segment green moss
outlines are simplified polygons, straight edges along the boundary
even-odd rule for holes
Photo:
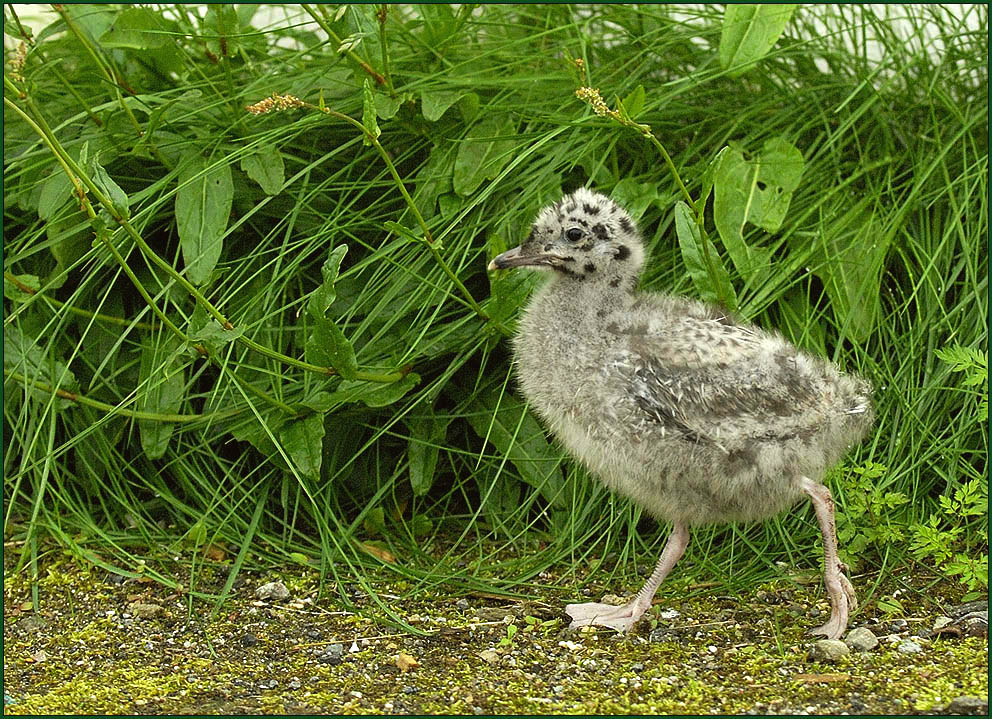
[[[818,713],[880,713],[928,711],[962,694],[987,697],[988,643],[982,638],[922,640],[922,654],[900,654],[891,643],[831,665],[807,662],[810,640],[803,633],[818,621],[805,613],[810,607],[826,611],[826,601],[817,585],[767,584],[752,596],[675,598],[678,592],[659,596],[658,605],[678,608],[680,617],[660,623],[681,633],[671,641],[647,642],[648,622],[634,636],[619,638],[608,631],[571,633],[561,629],[560,610],[565,601],[560,577],[548,576],[544,604],[504,601],[468,595],[469,609],[456,607],[455,598],[427,596],[392,601],[408,620],[417,614],[428,637],[411,636],[342,610],[324,598],[305,604],[295,598],[315,595],[318,577],[266,574],[247,578],[213,620],[209,618],[210,603],[193,602],[157,584],[106,585],[101,573],[65,563],[44,567],[41,610],[48,625],[42,630],[23,629],[21,605],[30,597],[30,585],[15,575],[8,584],[5,604],[5,688],[17,701],[5,710],[22,714],[237,713],[474,713],[693,713],[790,712],[813,706]],[[901,600],[913,618],[935,615],[931,602],[943,592],[956,598],[958,587],[920,583],[918,592],[906,591]],[[259,584],[279,578],[290,586],[293,597],[288,603],[260,603],[252,593]],[[136,600],[164,607],[163,615],[125,624],[122,616]],[[340,664],[322,663],[316,654],[336,642],[344,648]],[[420,666],[403,672],[394,661],[399,650],[414,656]],[[855,626],[874,618],[889,621],[869,604],[854,619]],[[505,615],[519,628],[507,645],[499,645],[508,635]],[[398,597],[403,589],[382,583],[377,590]],[[479,653],[494,649],[498,660],[491,663]],[[789,600],[769,603],[773,599],[786,590]]]

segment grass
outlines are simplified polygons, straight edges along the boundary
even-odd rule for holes
[[[381,26],[374,6],[286,8],[265,26],[250,23],[253,6],[197,10],[184,6],[107,7],[69,6],[27,44],[21,68],[16,49],[6,52],[4,156],[4,537],[26,566],[63,549],[120,574],[144,573],[175,586],[174,566],[306,564],[337,588],[385,561],[418,592],[435,586],[526,592],[537,573],[558,563],[577,563],[576,589],[589,566],[630,585],[660,550],[664,532],[624,501],[610,496],[550,444],[515,394],[506,339],[532,281],[486,274],[488,257],[519,242],[539,207],[586,183],[637,207],[651,256],[644,287],[693,295],[701,291],[687,272],[671,210],[682,195],[655,146],[577,100],[573,90],[587,82],[608,101],[646,89],[636,122],[649,124],[695,199],[714,156],[730,142],[752,157],[771,138],[782,138],[801,152],[805,167],[780,230],[769,233],[749,223],[741,241],[767,261],[754,276],[740,273],[715,229],[711,203],[701,217],[744,316],[870,379],[876,388],[877,430],[832,478],[843,522],[862,502],[852,469],[873,461],[886,469],[874,487],[907,497],[885,516],[906,542],[866,538],[855,560],[866,575],[912,561],[908,535],[966,480],[978,479],[987,497],[987,427],[974,419],[980,397],[936,353],[946,347],[987,351],[987,8],[974,6],[959,18],[936,6],[800,7],[766,58],[738,78],[718,62],[722,13],[711,7],[389,6]],[[697,531],[680,573],[735,588],[777,575],[776,561],[811,568],[819,550],[813,514],[804,508],[759,525]],[[988,554],[981,516],[964,519],[950,549]],[[244,110],[277,92],[301,98],[315,108],[252,115]],[[348,247],[338,268],[321,269],[339,246]],[[81,204],[63,167],[89,190]],[[227,593],[196,588],[191,595],[217,601]],[[209,238],[219,238],[223,249],[212,261]]]

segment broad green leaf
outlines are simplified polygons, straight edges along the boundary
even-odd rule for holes
[[[421,104],[423,117],[432,122],[437,120],[453,105],[463,96],[464,92],[460,91],[433,91],[423,90],[421,93]]]
[[[475,123],[460,143],[454,165],[453,176],[453,190],[463,197],[471,194],[487,179],[494,179],[510,159],[516,144],[515,124],[510,114],[493,112]]]
[[[142,342],[137,410],[161,414],[177,414],[181,406],[185,388],[185,374],[179,340],[170,335],[164,338],[146,337]],[[159,459],[165,454],[175,423],[155,420],[138,420],[142,448],[149,459]]]
[[[269,195],[275,195],[280,192],[285,181],[285,171],[283,157],[276,147],[260,147],[250,154],[243,157],[240,162],[240,168],[253,180],[258,183],[265,193]]]
[[[732,312],[737,310],[737,297],[728,273],[712,242],[708,238],[703,238],[696,221],[695,215],[685,202],[679,201],[674,208],[676,231],[684,263],[701,299],[721,304]]]
[[[478,93],[471,92],[462,96],[458,103],[458,108],[462,118],[463,122],[467,125],[475,121],[479,113],[480,109],[481,101]]]
[[[722,29],[719,50],[720,61],[723,68],[728,70],[731,77],[738,77],[749,69],[768,52],[781,35],[796,8],[795,4],[783,4],[777,5],[767,4],[731,4],[726,7]]]
[[[612,198],[626,210],[635,221],[640,219],[643,214],[658,198],[657,183],[648,182],[640,183],[631,178],[626,178],[617,183],[610,194]]]
[[[646,94],[643,85],[639,85],[620,102],[629,118],[634,119],[642,112],[646,98]]]
[[[28,388],[29,393],[33,398],[47,403],[51,397],[51,392],[35,388],[30,385],[30,380],[37,380],[45,383],[52,387],[74,393],[78,391],[79,387],[74,375],[63,362],[42,350],[35,341],[25,334],[15,325],[4,326],[3,337],[3,368],[25,375],[29,379]],[[56,398],[54,406],[60,410],[75,404],[69,398]]]
[[[372,138],[376,139],[381,135],[381,131],[377,123],[376,114],[376,110],[372,82],[369,78],[365,78],[363,86],[363,118],[362,122],[367,134],[363,136],[363,145],[372,146]]]
[[[313,318],[318,319],[324,318],[327,310],[336,298],[336,290],[335,286],[342,261],[348,249],[347,245],[342,244],[333,248],[330,252],[328,258],[321,267],[322,279],[322,284],[311,293],[308,305],[308,311]]]
[[[483,304],[486,313],[495,321],[501,323],[517,314],[536,287],[542,283],[543,279],[541,273],[533,272],[505,272],[489,272],[490,288],[490,296]],[[495,256],[499,252],[492,251],[489,256]]]
[[[99,45],[104,48],[126,48],[136,50],[146,50],[163,47],[174,42],[166,32],[166,27],[160,15],[152,10],[138,7],[128,7],[119,11],[112,23],[99,38]]]
[[[421,497],[427,494],[434,482],[439,449],[444,443],[447,428],[453,417],[449,415],[436,415],[430,405],[426,405],[427,412],[422,416],[410,417],[410,437],[408,443],[408,457],[411,487],[415,496]]]
[[[721,239],[737,270],[744,279],[753,282],[768,272],[769,249],[761,247],[750,247],[744,242],[743,231],[745,223],[750,222],[770,232],[777,232],[783,223],[793,192],[799,184],[804,168],[804,161],[798,149],[782,138],[774,138],[767,141],[758,157],[747,157],[739,147],[733,145],[721,153],[722,157],[714,172],[714,220]]]
[[[116,211],[126,218],[130,218],[129,199],[127,195],[109,175],[103,166],[99,163],[98,158],[94,158],[88,164],[91,178],[94,183],[109,200]]]
[[[435,145],[431,151],[429,158],[422,166],[416,177],[416,191],[414,199],[419,211],[427,220],[435,214],[435,209],[439,195],[451,192],[455,153]]]
[[[196,342],[204,342],[214,349],[218,348],[234,340],[243,335],[245,330],[244,326],[229,330],[221,326],[219,322],[207,312],[201,304],[197,304],[190,318],[189,326],[190,326],[189,338]]]
[[[38,276],[26,274],[14,275],[5,273],[3,280],[3,292],[4,296],[13,301],[20,302],[24,302],[30,299],[36,292],[40,290],[40,281]]]
[[[314,329],[307,341],[305,347],[305,355],[308,362],[322,366],[335,368],[343,379],[353,379],[357,371],[357,362],[353,346],[341,330],[332,320],[322,317],[314,320]]]
[[[564,481],[558,454],[550,445],[541,426],[521,401],[498,387],[492,390],[480,392],[469,405],[467,419],[477,434],[488,441],[515,466],[524,482],[537,489],[552,506],[561,507],[566,503],[563,494]]]
[[[401,379],[391,383],[373,382],[361,380],[343,380],[327,399],[331,406],[360,401],[370,407],[380,407],[389,405],[399,400],[420,381],[420,375],[411,372]]]
[[[38,203],[38,215],[42,220],[51,220],[61,208],[68,202],[73,190],[72,182],[61,168],[56,168],[43,184]]]
[[[386,120],[394,117],[403,103],[410,97],[406,95],[402,96],[392,97],[381,93],[375,95],[374,102],[377,116],[382,119]]]
[[[233,185],[230,166],[224,162],[213,166],[194,149],[184,154],[179,172],[179,188],[176,196],[175,209],[178,232],[187,278],[195,285],[201,285],[209,280],[223,249],[223,237],[229,220],[233,197]]]
[[[234,6],[230,4],[209,4],[203,22],[203,27],[207,48],[215,55],[219,57],[228,57],[237,54],[239,46],[240,23],[238,13]]]
[[[278,436],[283,448],[300,474],[311,479],[319,479],[323,453],[323,440],[325,433],[325,423],[323,414],[314,414],[305,418],[291,421],[282,427],[279,431]]]
[[[891,243],[891,233],[879,224],[867,198],[859,201],[849,198],[849,204],[839,205],[830,223],[823,223],[819,238],[808,240],[792,237],[789,243],[794,246],[803,241],[817,243],[810,261],[812,270],[820,279],[829,298],[837,324],[853,341],[861,342],[867,339],[877,322],[881,308],[881,279],[883,266]]]

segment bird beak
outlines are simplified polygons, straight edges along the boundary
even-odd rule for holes
[[[540,254],[534,255],[525,255],[522,251],[522,247],[515,247],[493,258],[488,266],[488,270],[506,269],[523,266],[530,266],[551,265],[554,258],[552,256]]]

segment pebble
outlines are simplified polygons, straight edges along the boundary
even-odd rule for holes
[[[905,639],[900,642],[896,648],[901,653],[907,654],[920,653],[924,651],[921,645],[914,641],[909,639]]]
[[[850,650],[847,645],[843,641],[831,639],[824,639],[815,642],[810,648],[808,656],[811,661],[816,661],[833,662],[850,654]]]
[[[254,646],[259,642],[255,634],[247,633],[240,637],[240,643],[245,647],[250,647]]]
[[[47,621],[39,615],[33,614],[17,621],[14,625],[14,629],[21,632],[30,633],[38,632],[47,627]]]
[[[165,614],[165,609],[160,605],[148,603],[133,603],[129,608],[134,617],[146,619],[154,618]]]
[[[256,589],[255,594],[257,598],[265,600],[266,599],[280,601],[290,598],[290,592],[283,582],[279,581],[274,581],[262,585]]]
[[[844,642],[850,649],[858,651],[869,651],[876,648],[879,644],[877,637],[868,629],[864,627],[859,627],[850,631],[844,641]]]
[[[988,715],[988,700],[972,696],[960,696],[953,699],[947,706],[945,711],[951,714],[984,715]]]
[[[480,652],[478,654],[479,657],[489,664],[496,664],[499,660],[499,654],[495,650],[491,649],[487,649]]]
[[[908,622],[904,619],[896,619],[891,622],[889,626],[889,631],[894,633],[899,632],[905,631],[908,627]]]
[[[461,609],[469,609],[469,604],[468,600],[464,598],[460,598],[460,599],[456,601],[455,606]]]

